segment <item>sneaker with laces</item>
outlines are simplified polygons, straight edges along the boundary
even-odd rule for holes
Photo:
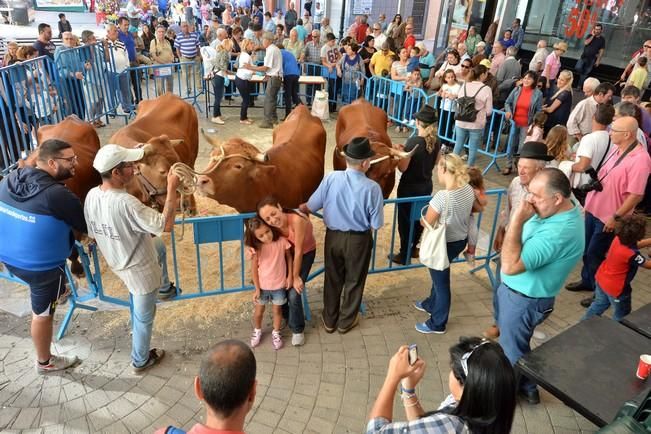
[[[422,312],[427,312],[427,310],[423,307],[422,302],[423,301],[418,301],[414,303],[414,308]]]
[[[254,329],[254,330],[251,336],[250,344],[252,348],[254,348],[259,345],[261,339],[262,333],[261,329]]]
[[[293,333],[292,338],[292,345],[295,346],[301,346],[303,345],[305,340],[304,335],[304,333]]]
[[[132,362],[133,373],[137,375],[141,374],[143,372],[153,366],[157,364],[163,359],[165,355],[165,351],[161,349],[152,348],[149,352],[149,356],[147,362],[142,366],[135,366]]]
[[[59,356],[51,355],[48,365],[41,365],[37,360],[36,365],[36,369],[39,374],[45,374],[51,372],[59,371],[67,369],[77,364],[80,360],[75,356]]]
[[[274,330],[272,333],[272,345],[275,350],[279,350],[283,347],[283,343],[282,338],[279,331]]]

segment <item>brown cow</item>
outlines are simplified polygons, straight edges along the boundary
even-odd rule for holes
[[[293,208],[306,201],[322,180],[324,172],[324,159],[326,143],[326,133],[319,119],[311,115],[305,105],[299,105],[290,114],[273,132],[273,145],[264,155],[252,145],[238,138],[233,138],[222,144],[218,143],[214,137],[206,136],[207,140],[216,147],[211,154],[211,162],[204,172],[211,172],[198,178],[198,190],[207,196],[242,212],[255,211],[257,203],[266,196],[273,195],[285,206]]]
[[[110,142],[130,149],[146,142],[145,151],[145,156],[138,164],[138,170],[134,179],[127,187],[127,191],[146,204],[163,209],[166,195],[167,174],[171,166],[177,162],[182,162],[193,168],[197,157],[199,141],[198,136],[198,121],[195,109],[187,102],[175,95],[168,93],[152,100],[144,100],[139,103],[137,117],[126,126],[120,129],[111,137]],[[190,198],[190,208],[195,209],[193,198]]]
[[[395,171],[399,159],[411,156],[415,150],[408,153],[393,149],[391,140],[387,133],[387,115],[383,110],[372,105],[364,99],[359,99],[339,110],[336,126],[336,147],[333,153],[333,166],[335,170],[346,170],[346,160],[341,154],[344,146],[355,137],[366,137],[370,140],[371,146],[376,154],[370,169],[366,173],[367,177],[374,180],[381,186],[384,198],[388,198],[392,191],[395,183]]]

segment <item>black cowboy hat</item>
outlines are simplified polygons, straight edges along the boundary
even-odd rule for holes
[[[530,141],[523,144],[520,151],[516,156],[520,158],[526,158],[538,160],[549,161],[553,160],[555,158],[552,156],[547,154],[547,145],[543,142]]]
[[[356,137],[351,140],[348,144],[343,147],[343,151],[345,155],[352,159],[361,160],[369,158],[375,155],[375,152],[371,149],[369,140],[364,137]]]
[[[424,105],[419,112],[414,115],[414,118],[423,122],[427,124],[433,124],[436,120],[436,110],[432,106],[428,105]]]

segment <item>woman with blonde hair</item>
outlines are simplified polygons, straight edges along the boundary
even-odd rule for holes
[[[245,65],[252,63],[251,54],[254,47],[254,42],[249,39],[244,39],[240,45],[242,51],[239,55],[237,60],[238,68],[236,73],[235,84],[241,97],[242,101],[240,113],[240,123],[243,124],[248,125],[252,124],[252,121],[248,119],[248,110],[250,99],[249,81],[252,77],[254,72],[251,70],[246,68]]]
[[[570,115],[572,107],[572,91],[573,73],[568,70],[564,70],[559,73],[557,81],[557,87],[553,95],[547,99],[546,103],[542,109],[548,116],[544,130],[546,135],[552,127],[556,125],[566,125]]]
[[[569,158],[568,132],[566,127],[562,125],[555,125],[548,133],[545,142],[547,146],[548,154],[554,157],[554,159],[548,162],[546,166],[558,168],[560,162],[570,159]]]
[[[552,90],[556,84],[557,77],[561,68],[561,56],[568,50],[568,44],[563,41],[553,44],[553,51],[547,56],[541,76],[546,77],[547,81],[547,89]]]
[[[217,39],[211,44],[216,52],[214,59],[212,59],[212,70],[210,73],[212,83],[215,96],[215,99],[213,107],[213,115],[210,122],[217,124],[222,125],[225,124],[221,117],[221,102],[224,95],[226,75],[228,71],[230,56],[233,46],[232,39],[225,39],[221,42]]]
[[[7,46],[7,51],[4,57],[0,66],[3,67],[9,66],[19,60],[16,54],[18,50],[19,46],[17,42],[12,40],[7,43],[6,48]]]
[[[450,263],[466,248],[470,218],[475,200],[474,190],[469,183],[468,167],[458,154],[443,154],[439,159],[437,167],[437,176],[439,184],[445,187],[433,196],[421,221],[424,225],[423,220],[432,226],[440,222],[446,226],[447,255]],[[430,314],[430,318],[425,322],[416,324],[415,328],[418,332],[426,334],[432,333],[441,334],[445,333],[450,309],[451,298],[450,283],[450,266],[443,270],[428,269],[432,280],[431,295],[424,300],[415,303],[415,308],[419,310]]]

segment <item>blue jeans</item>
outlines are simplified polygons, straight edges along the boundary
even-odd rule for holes
[[[430,314],[430,318],[426,322],[427,326],[433,330],[445,330],[449,314],[451,301],[450,284],[450,267],[442,271],[430,269],[429,270],[432,281],[431,293],[429,297],[422,301],[423,308]],[[448,258],[451,263],[463,250],[467,243],[467,239],[458,241],[448,242],[447,247]]]
[[[600,316],[612,305],[614,309],[613,320],[619,321],[631,312],[631,296],[632,288],[627,283],[622,293],[619,297],[614,297],[605,293],[597,283],[595,286],[595,298],[581,320],[585,320],[594,316]]]
[[[121,74],[115,74],[114,76],[117,86],[115,87],[119,89],[118,94],[119,101],[122,107],[123,111],[129,112],[133,109],[132,104],[132,97],[130,87],[130,81],[129,74],[125,72]]]
[[[287,296],[288,302],[283,307],[283,317],[288,319],[288,325],[293,333],[303,333],[305,326],[305,318],[303,309],[302,296],[293,288],[287,290]],[[300,276],[304,283],[306,283],[308,277],[315,258],[316,250],[303,254],[301,265]]]
[[[168,270],[167,264],[166,247],[161,237],[154,237],[153,240],[154,244],[158,257],[158,263],[161,267],[162,271],[162,276],[160,290],[164,291],[168,289],[170,285],[169,275]]]
[[[213,107],[213,117],[221,117],[221,101],[223,97],[224,93],[224,85],[225,81],[224,78],[216,74],[212,79],[212,83],[215,96],[215,101]]]
[[[503,283],[497,289],[497,301],[499,308],[498,326],[500,330],[500,343],[506,356],[513,365],[524,355],[531,351],[530,342],[536,326],[543,322],[553,311],[555,297],[543,298],[530,298],[511,289]],[[520,390],[530,392],[536,389],[535,383],[523,375],[520,379]]]
[[[527,134],[528,127],[526,126],[520,127],[516,126],[515,122],[512,122],[510,131],[510,135],[509,139],[510,143],[510,147],[509,152],[507,158],[507,167],[512,169],[513,165],[513,159],[519,148],[523,144]]]
[[[580,58],[576,63],[575,67],[575,71],[579,78],[576,87],[579,89],[581,89],[585,80],[590,74],[596,62],[596,58],[588,59]]]
[[[478,148],[481,141],[483,129],[466,129],[455,126],[456,141],[453,152],[461,157],[464,146],[467,140],[469,149],[468,166],[474,165]]]
[[[132,351],[131,355],[132,361],[134,367],[141,367],[145,365],[149,357],[152,329],[156,311],[156,303],[158,295],[158,290],[145,295],[135,295],[131,294],[131,300],[133,313],[132,316]]]
[[[583,267],[581,273],[582,282],[591,288],[595,289],[595,275],[599,266],[603,261],[614,237],[613,232],[603,232],[604,224],[590,213],[585,211],[585,249],[583,257]]]

